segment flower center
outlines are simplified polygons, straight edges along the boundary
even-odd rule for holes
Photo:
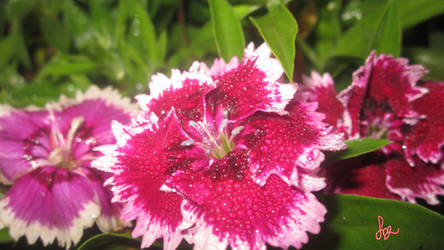
[[[190,125],[198,131],[199,131],[203,138],[203,142],[186,141],[181,144],[185,145],[189,145],[193,144],[198,145],[202,147],[206,150],[207,154],[214,158],[218,159],[222,159],[226,155],[234,149],[235,145],[233,141],[234,137],[243,129],[243,126],[239,126],[235,128],[228,134],[227,127],[227,122],[223,121],[218,132],[212,133],[202,121],[197,122],[191,121]]]
[[[51,141],[54,148],[51,152],[48,158],[49,162],[60,167],[68,169],[74,169],[77,165],[75,160],[72,154],[72,147],[74,139],[76,133],[79,129],[84,121],[83,117],[77,117],[72,119],[70,128],[65,139],[61,132],[55,124],[51,134]]]
[[[231,152],[234,147],[234,144],[232,140],[231,139],[233,138],[228,138],[226,134],[221,134],[219,139],[220,143],[219,144],[215,143],[212,148],[211,151],[211,155],[216,158],[218,159],[222,159],[227,153]]]

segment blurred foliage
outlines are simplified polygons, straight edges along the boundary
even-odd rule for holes
[[[365,58],[371,50],[408,56],[416,63],[422,63],[431,70],[429,79],[440,79],[444,71],[442,51],[444,31],[439,24],[443,19],[444,5],[443,1],[421,0],[389,0],[301,0],[295,1],[264,0],[260,1],[238,0],[208,1],[164,0],[10,0],[0,2],[0,102],[22,107],[30,104],[43,105],[49,100],[54,100],[62,93],[71,95],[78,89],[86,89],[91,83],[101,86],[110,85],[130,96],[140,92],[146,92],[151,75],[157,72],[169,73],[170,68],[188,68],[194,60],[202,60],[208,63],[219,54],[226,59],[234,55],[241,56],[241,51],[246,45],[244,41],[255,41],[257,46],[265,39],[286,70],[286,75],[296,81],[300,80],[300,75],[314,70],[331,72],[336,79],[339,90],[350,83],[350,74]],[[299,30],[296,63],[294,66],[293,40],[298,30],[293,18],[297,19]],[[405,46],[401,46],[401,33],[408,34],[402,41]],[[285,3],[287,8],[278,8]],[[291,13],[289,18],[284,13]]]
[[[10,0],[0,2],[0,103],[8,103],[19,108],[32,104],[43,106],[48,101],[57,99],[60,94],[71,95],[78,89],[85,90],[92,84],[102,86],[112,86],[128,96],[149,91],[147,87],[152,75],[157,72],[168,74],[172,68],[188,69],[194,59],[211,64],[216,56],[227,59],[233,56],[241,56],[242,49],[252,40],[256,46],[266,41],[284,68],[288,78],[298,82],[302,75],[314,70],[321,72],[330,72],[335,79],[337,89],[344,89],[351,81],[351,74],[365,59],[371,50],[408,57],[414,63],[424,64],[430,71],[427,80],[444,80],[444,1],[427,0],[194,0]],[[97,236],[100,242],[90,241],[83,246],[94,246],[106,243],[108,239],[121,236]]]

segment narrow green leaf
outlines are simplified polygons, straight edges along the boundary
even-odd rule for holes
[[[155,31],[154,26],[148,13],[141,5],[138,5],[135,10],[135,20],[138,20],[139,24],[139,29],[141,42],[146,48],[147,53],[147,57],[154,60],[158,63],[159,57],[158,48],[156,35]]]
[[[243,52],[245,47],[244,36],[241,26],[240,21],[237,17],[233,9],[230,5],[227,0],[209,0],[210,10],[213,29],[213,35],[214,35],[219,54],[222,57],[228,62],[233,56],[237,56],[240,59],[242,59]]]
[[[16,55],[26,68],[31,68],[31,61],[25,41],[23,34],[22,26],[21,22],[17,21],[14,21],[12,27],[13,25],[12,37],[13,35],[14,39]]]
[[[160,62],[164,62],[167,53],[167,49],[168,37],[167,30],[163,30],[160,34],[158,41],[158,48],[159,60]]]
[[[337,56],[348,56],[361,58],[363,59],[367,57],[370,51],[371,46],[375,40],[375,36],[378,34],[378,30],[384,17],[390,3],[390,1],[368,0],[357,6],[360,8],[354,11],[359,13],[360,18],[358,22],[344,33],[344,35],[340,38],[336,47],[335,54]]]
[[[50,62],[46,64],[44,68],[40,71],[35,80],[38,81],[43,81],[47,76],[57,77],[70,74],[77,73],[84,73],[89,72],[97,68],[97,65],[92,61],[86,57],[82,56],[62,54],[58,54],[52,57]]]
[[[241,20],[248,15],[261,7],[260,5],[237,5],[232,7],[237,17]]]
[[[261,35],[267,43],[275,56],[280,62],[283,67],[286,74],[291,82],[293,78],[295,51],[295,41],[298,30],[298,26],[296,21],[284,4],[279,4],[271,7],[266,15],[256,18],[250,18],[259,31]]]
[[[187,28],[187,32],[193,34],[189,36],[190,40],[189,48],[184,46],[180,47],[178,51],[168,58],[167,68],[173,68],[184,67],[192,63],[192,57],[202,57],[208,53],[217,53],[217,50],[214,45],[215,43],[215,39],[213,35],[211,22],[208,22],[200,28],[195,30],[190,26]],[[170,42],[169,47],[177,47],[181,45],[174,45],[178,39],[171,38],[169,41]],[[177,33],[176,37],[180,36]]]
[[[398,0],[391,0],[388,4],[382,20],[379,25],[378,30],[375,36],[373,44],[370,48],[370,50],[375,49],[378,53],[392,54],[396,57],[400,57],[401,43],[401,34],[402,32],[399,18],[398,9]]]
[[[50,45],[59,50],[63,52],[68,52],[69,47],[70,43],[70,34],[63,23],[59,21],[56,17],[47,15],[42,15],[39,19],[43,34],[46,40]]]
[[[102,36],[106,36],[107,39],[111,39],[107,37],[113,34],[114,25],[114,21],[112,18],[112,14],[111,9],[108,5],[110,4],[110,2],[106,0],[91,0],[90,2],[91,14],[92,22],[94,23],[96,30],[102,34]]]
[[[437,15],[444,13],[444,1],[428,0],[401,0],[399,7],[399,11],[400,19],[402,24],[402,28],[405,29],[411,27]]]
[[[379,0],[367,0],[363,1],[351,1],[341,15],[345,22],[349,19],[353,19],[357,22],[349,29],[345,33],[338,42],[335,53],[338,56],[349,56],[363,58],[367,57],[370,50],[369,45],[373,45],[374,39],[376,35],[381,34],[381,22],[390,23],[396,23],[398,18],[402,29],[406,29],[437,15],[444,13],[444,2],[432,0],[405,0],[399,1],[398,11],[396,11],[396,7],[388,8],[395,1]],[[396,45],[400,40],[396,26],[394,34]],[[388,36],[391,34],[388,28],[383,32]],[[388,15],[389,11],[393,13]],[[394,42],[392,46],[396,46]]]
[[[116,250],[126,248],[140,248],[140,242],[135,239],[131,238],[130,234],[124,234],[110,233],[108,234],[99,234],[92,237],[87,240],[80,245],[77,249],[80,250],[93,250],[97,249]]]
[[[22,18],[36,7],[36,5],[38,2],[38,0],[10,0],[7,6],[6,5],[7,16],[9,20],[18,20]]]
[[[6,27],[6,3],[4,2],[0,2],[0,34],[4,34],[4,31]]]
[[[319,197],[320,202],[324,204],[328,211],[323,225],[320,234],[311,236],[309,243],[303,249],[441,249],[444,244],[444,216],[443,216],[418,205],[406,202],[351,195],[328,195]],[[379,216],[383,218],[383,223],[381,227],[387,231],[389,226],[391,226],[391,232],[399,232],[395,234],[386,235],[386,240],[383,233],[379,234],[381,218]]]
[[[0,68],[1,68],[7,64],[14,56],[16,47],[15,46],[16,44],[12,35],[10,35],[0,40],[0,49],[1,53],[0,54]]]
[[[119,6],[118,17],[116,27],[116,40],[119,41],[119,46],[125,47],[124,43],[130,44],[133,48],[137,49],[140,55],[144,60],[148,59],[152,64],[159,64],[159,55],[160,57],[156,34],[154,26],[148,12],[140,2],[135,0],[129,0],[127,1],[121,1]],[[120,53],[126,53],[123,49]]]
[[[65,22],[73,38],[76,45],[80,48],[85,47],[88,42],[94,42],[94,27],[91,22],[88,15],[72,0],[66,0],[64,6]]]
[[[339,12],[341,8],[342,4],[342,0],[333,0],[325,3],[319,11],[319,18],[316,29],[314,30],[316,39],[314,45],[314,49],[317,55],[317,61],[321,66],[317,70],[321,71],[325,71],[324,68],[328,60],[334,52],[335,46],[341,35],[341,26],[339,20]]]
[[[363,138],[361,139],[349,140],[345,141],[347,147],[345,150],[338,152],[336,156],[338,157],[338,159],[342,160],[358,156],[363,154],[368,153],[383,147],[391,143],[392,142],[384,139]]]

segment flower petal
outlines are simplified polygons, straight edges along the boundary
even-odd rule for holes
[[[9,228],[11,236],[16,240],[23,235],[27,238],[29,244],[33,244],[38,238],[42,239],[45,246],[57,239],[59,245],[69,248],[72,243],[76,244],[80,239],[84,228],[90,227],[94,223],[94,219],[98,216],[100,211],[98,206],[94,203],[94,192],[90,187],[88,179],[78,174],[62,168],[52,167],[47,166],[36,169],[20,178],[11,188],[0,202],[0,219]]]
[[[229,120],[238,120],[246,117],[257,111],[271,111],[282,112],[287,103],[291,100],[296,90],[296,84],[280,84],[277,82],[283,73],[283,69],[277,60],[270,57],[271,51],[265,43],[255,50],[252,42],[245,50],[242,63],[237,67],[225,72],[224,74],[216,75],[214,79],[217,87],[207,95],[207,100],[208,110],[213,113],[219,112],[217,109],[221,107],[225,110],[229,112],[228,117]]]
[[[115,106],[106,100],[106,93],[102,93],[102,96],[95,99],[87,99],[78,104],[76,104],[66,107],[60,112],[55,114],[59,128],[62,133],[67,134],[71,126],[73,119],[79,117],[83,118],[82,128],[78,130],[83,134],[77,137],[91,138],[90,137],[94,138],[94,142],[88,142],[84,140],[80,141],[74,141],[74,154],[80,154],[83,152],[82,147],[88,149],[95,145],[113,144],[115,140],[110,132],[111,128],[111,122],[115,120],[125,124],[129,123],[131,119],[131,114],[138,110],[134,106],[132,111],[127,109],[126,111],[125,106]]]
[[[333,80],[329,73],[324,73],[322,76],[318,73],[313,71],[311,74],[311,77],[303,76],[303,82],[304,84],[301,91],[310,93],[307,101],[314,101],[319,103],[317,111],[326,115],[324,122],[338,129],[341,126],[344,109],[343,105],[336,96],[337,94],[335,89]]]
[[[175,190],[186,198],[182,207],[185,222],[194,226],[184,231],[185,237],[189,243],[195,244],[195,249],[224,249],[229,245],[233,249],[266,249],[266,243],[286,249],[291,245],[299,248],[309,240],[306,231],[317,234],[320,230],[319,223],[323,221],[326,210],[311,193],[305,193],[296,188],[292,187],[283,181],[276,175],[271,175],[264,186],[257,185],[250,176],[248,169],[240,169],[247,160],[246,151],[239,150],[228,153],[226,157],[213,164],[211,168],[203,172],[188,173],[184,171],[177,171],[167,183]]]
[[[383,163],[386,159],[385,155],[380,152],[368,154],[336,163],[325,167],[328,185],[326,189],[328,193],[340,193],[361,195],[380,198],[400,200],[400,197],[392,193],[386,186],[386,169]]]
[[[425,163],[416,157],[413,158],[415,167],[411,167],[404,159],[398,158],[391,159],[385,164],[387,169],[387,179],[386,183],[388,188],[393,192],[410,202],[415,203],[415,198],[422,198],[432,205],[437,205],[439,202],[435,195],[444,195],[444,190],[442,186],[444,185],[444,171],[439,166]]]
[[[182,142],[189,139],[182,130],[173,109],[168,115],[157,124],[145,121],[151,125],[140,131],[137,127],[137,123],[131,127],[124,127],[114,136],[125,136],[124,144],[119,143],[117,147],[112,148],[114,152],[105,152],[106,155],[94,162],[92,166],[114,173],[113,177],[107,180],[106,184],[111,185],[114,196],[113,201],[123,202],[122,219],[129,221],[138,219],[133,233],[133,237],[143,236],[142,248],[150,246],[158,237],[163,237],[165,245],[175,248],[180,242],[182,238],[179,227],[182,220],[180,206],[182,202],[182,197],[176,194],[160,190],[168,176],[178,168],[190,166]],[[115,158],[110,163],[101,158]]]
[[[105,176],[110,176],[110,174],[90,168],[82,168],[83,173],[87,176],[90,182],[91,187],[94,191],[96,195],[96,202],[100,207],[100,216],[96,218],[96,222],[98,226],[101,231],[106,233],[120,230],[125,226],[130,224],[124,222],[120,220],[120,212],[122,207],[120,203],[111,203],[112,196],[112,192],[108,187],[104,187],[103,183],[106,178]]]
[[[172,71],[171,79],[161,74],[154,75],[150,84],[151,95],[140,95],[136,96],[140,106],[149,113],[154,114],[162,120],[168,114],[170,110],[174,108],[183,128],[188,132],[192,130],[189,126],[189,121],[200,121],[204,118],[205,112],[205,94],[213,88],[214,84],[208,72],[204,75],[205,70],[196,69],[202,67],[196,62],[192,67],[191,71],[182,73],[176,69]]]
[[[312,171],[312,180],[316,181],[315,172],[324,159],[324,155],[320,150],[339,150],[345,147],[341,134],[331,132],[321,120],[325,117],[321,114],[314,111],[317,107],[316,103],[302,102],[294,100],[288,105],[287,109],[290,114],[286,116],[282,116],[270,113],[258,113],[245,120],[244,127],[236,142],[247,147],[250,151],[250,165],[255,179],[259,184],[263,185],[271,174],[277,174],[288,183],[296,186],[306,191],[317,191],[311,188],[319,190],[322,186],[316,185],[307,181]],[[324,182],[319,177],[317,182]],[[301,182],[302,178],[306,181]]]
[[[424,161],[436,164],[442,159],[444,140],[444,82],[438,83],[430,82],[424,85],[429,91],[429,93],[413,102],[416,111],[426,117],[413,126],[412,130],[408,134],[404,142],[406,155],[408,160],[411,165],[414,164],[411,156],[416,155]]]
[[[30,171],[37,166],[36,162],[42,159],[46,159],[50,153],[50,147],[48,138],[45,135],[49,128],[47,117],[48,112],[43,110],[15,110],[10,108],[9,112],[3,112],[0,116],[0,171],[7,181],[13,181],[23,175]]]

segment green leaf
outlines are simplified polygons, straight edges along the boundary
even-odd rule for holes
[[[46,40],[50,45],[59,50],[63,52],[67,52],[69,48],[70,44],[70,34],[63,23],[59,21],[56,17],[47,15],[41,15],[41,17],[39,18],[43,34]]]
[[[237,17],[241,20],[245,17],[261,7],[260,5],[237,5],[232,7]]]
[[[408,56],[412,59],[412,63],[424,65],[430,72],[424,78],[428,80],[441,81],[444,79],[444,51],[440,48],[427,48],[415,47],[413,48],[408,48],[406,51]]]
[[[160,62],[163,62],[165,59],[167,53],[167,49],[168,37],[167,30],[163,30],[160,34],[158,42],[158,50],[159,58]]]
[[[11,237],[9,233],[9,229],[8,228],[4,228],[0,230],[0,243],[9,243],[14,241]]]
[[[116,250],[124,249],[129,248],[139,248],[141,243],[137,240],[131,238],[130,234],[124,234],[110,233],[108,234],[99,234],[92,237],[87,240],[80,245],[77,249],[80,250],[93,250],[97,249]]]
[[[392,1],[368,0],[359,5],[359,9],[354,11],[361,13],[358,16],[362,15],[362,19],[349,29],[345,33],[339,40],[335,52],[335,56],[348,56],[361,58],[363,59],[367,57],[375,41],[375,38],[386,28],[382,28],[388,23],[384,21]]]
[[[311,236],[309,243],[303,249],[441,249],[444,244],[444,217],[419,205],[398,201],[351,195],[327,195],[319,197],[320,202],[324,204],[328,211],[323,225],[320,234]],[[391,234],[385,241],[383,235],[379,241],[376,237],[379,229],[378,218],[380,215],[383,220],[383,228],[391,227],[391,232],[395,232],[399,229],[398,234]]]
[[[24,107],[28,105],[32,105],[43,106],[48,102],[57,100],[62,93],[68,96],[73,96],[78,89],[85,90],[89,87],[88,83],[83,83],[81,86],[79,81],[74,83],[70,81],[59,82],[51,81],[53,82],[44,81],[42,82],[35,82],[31,84],[28,84],[21,88],[15,89],[8,91],[2,92],[0,96],[0,102],[8,103],[16,107]]]
[[[413,26],[431,18],[440,14],[444,13],[444,1],[428,0],[401,0],[399,7],[399,13],[403,29],[405,29]]]
[[[334,52],[335,46],[341,35],[341,26],[339,20],[339,12],[341,8],[342,4],[342,0],[334,0],[326,2],[319,11],[319,18],[316,29],[314,31],[316,39],[314,45],[314,49],[316,52],[316,62],[320,68],[316,70],[323,71],[328,60]]]
[[[215,43],[212,28],[211,22],[207,22],[205,25],[198,29],[196,29],[191,26],[187,26],[187,33],[193,35],[189,35],[190,41],[189,47],[184,47],[186,46],[179,47],[178,51],[168,58],[167,68],[171,68],[184,67],[191,64],[193,58],[198,58],[202,57],[207,53],[211,53],[216,54],[217,50],[213,44]],[[169,38],[169,47],[176,48],[181,45],[175,44],[181,39],[177,38]],[[176,37],[180,37],[179,32],[176,32]],[[179,31],[178,29],[175,30]]]
[[[358,156],[363,154],[368,153],[383,147],[391,143],[392,142],[384,139],[364,138],[361,139],[349,140],[345,141],[347,148],[344,150],[337,153],[336,157],[338,157],[338,159],[342,160]]]
[[[398,9],[398,0],[391,0],[388,4],[382,20],[378,28],[373,44],[370,48],[371,50],[374,49],[379,53],[392,54],[396,57],[400,57],[401,47],[401,34],[402,32],[399,18]]]
[[[72,36],[77,47],[81,48],[85,47],[87,43],[91,42],[95,42],[94,39],[94,27],[91,22],[88,15],[72,0],[66,0],[64,7],[65,21],[66,25],[71,33]]]
[[[7,14],[9,20],[17,20],[21,19],[27,14],[34,9],[36,5],[38,2],[38,0],[10,0],[6,8]]]
[[[91,14],[92,22],[94,23],[96,30],[105,36],[111,36],[114,28],[113,26],[114,22],[112,18],[112,14],[111,9],[108,5],[110,4],[110,1],[104,0],[91,0],[90,2]]]
[[[159,54],[157,40],[155,31],[154,26],[148,13],[141,5],[136,5],[134,20],[134,22],[138,22],[138,26],[139,38],[141,43],[146,50],[146,58],[149,58],[159,63]],[[135,36],[135,31],[131,34]]]
[[[0,40],[0,52],[1,50],[0,57],[0,68],[2,68],[4,66],[14,57],[15,53],[16,45],[15,40],[13,35],[10,35]]]
[[[58,77],[75,73],[86,73],[91,71],[97,68],[96,64],[85,56],[77,55],[57,54],[52,57],[50,62],[46,64],[36,77],[36,81],[42,81],[46,78],[51,76],[54,77]]]
[[[444,2],[431,0],[405,0],[399,1],[399,6],[389,6],[394,5],[395,1],[379,0],[367,0],[365,1],[351,1],[343,12],[342,17],[345,21],[354,18],[355,24],[350,28],[346,32],[338,42],[336,49],[335,55],[340,56],[349,56],[363,58],[367,57],[370,50],[369,45],[374,45],[375,37],[379,34],[385,34],[387,42],[390,35],[390,30],[394,31],[393,36],[395,42],[383,49],[393,50],[400,41],[400,30],[398,33],[398,25],[403,29],[408,28],[439,14],[444,13]],[[386,28],[382,29],[381,23],[385,23]],[[393,24],[393,29],[389,28]],[[398,20],[400,24],[397,24]]]
[[[212,24],[213,32],[218,50],[220,56],[224,58],[228,62],[233,56],[237,56],[240,59],[242,59],[243,52],[245,47],[244,36],[241,26],[240,21],[237,17],[233,9],[227,1],[228,0],[209,0],[210,9]]]
[[[31,68],[31,61],[28,53],[28,49],[26,45],[25,40],[23,36],[22,26],[21,22],[17,21],[14,21],[12,25],[13,27],[12,35],[14,38],[15,47],[16,55],[26,68]]]
[[[293,78],[295,51],[295,43],[296,35],[298,32],[298,26],[296,20],[283,3],[275,6],[270,7],[269,12],[264,16],[256,18],[250,18],[259,31],[261,35],[267,43],[275,56],[280,62],[283,67],[286,74],[291,82]]]
[[[156,65],[160,63],[159,56],[160,56],[156,34],[154,26],[148,13],[139,1],[131,0],[126,1],[120,1],[118,16],[116,27],[116,40],[119,41],[119,45],[121,48],[121,54],[127,53],[122,47],[129,47],[125,43],[130,44],[132,48],[136,49],[140,56],[144,61],[148,59],[151,63]],[[127,29],[127,22],[129,26]]]

